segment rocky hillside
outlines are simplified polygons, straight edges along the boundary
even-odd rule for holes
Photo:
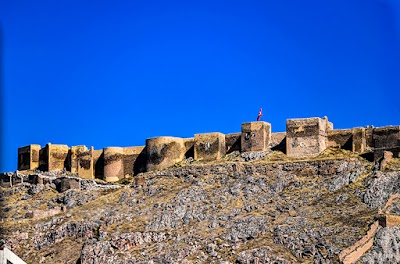
[[[400,193],[400,160],[394,159],[382,168],[354,154],[339,150],[328,149],[317,158],[305,160],[289,159],[279,152],[263,153],[232,153],[219,162],[203,163],[188,160],[167,170],[145,173],[114,185],[101,182],[75,178],[71,175],[47,175],[37,172],[33,175],[17,175],[25,179],[23,183],[0,189],[2,208],[2,237],[8,247],[28,263],[247,263],[340,263],[344,252],[363,238],[382,213],[382,209],[392,194]],[[400,227],[385,227],[379,226],[371,239],[372,247],[356,258],[362,263],[400,263]],[[400,203],[395,199],[391,205],[390,214],[400,214]],[[30,178],[37,178],[36,183],[27,183]]]

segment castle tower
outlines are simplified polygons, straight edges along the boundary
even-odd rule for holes
[[[80,154],[88,151],[87,147],[83,145],[81,146],[72,146],[70,150],[70,171],[73,173],[78,173],[79,159],[78,161],[79,157]]]
[[[18,148],[18,170],[34,170],[39,168],[39,159],[40,145],[33,144],[24,147]]]
[[[225,143],[225,135],[218,132],[213,133],[195,134],[194,141],[195,141],[194,154],[194,160],[200,160],[207,161],[218,160],[225,155],[226,150]]]
[[[48,143],[46,146],[47,151],[48,155],[48,171],[58,171],[63,170],[66,166],[69,151],[69,147],[67,145],[55,144]]]
[[[256,151],[265,151],[269,145],[271,141],[271,124],[266,122],[255,122],[243,123],[241,127],[242,128],[241,141],[241,152]]]
[[[146,144],[147,166],[146,164],[147,171],[157,170],[161,170],[173,165],[181,161],[185,158],[186,149],[185,142],[183,138],[171,137],[159,137],[155,138],[151,138],[146,140]]]
[[[306,157],[315,156],[319,154],[326,149],[328,140],[327,132],[334,126],[329,122],[327,118],[301,118],[299,119],[288,119],[286,122],[286,135],[287,137],[286,152],[288,156],[297,157]]]
[[[104,156],[104,180],[108,182],[115,182],[123,178],[124,178],[124,165],[123,161],[124,155],[124,149],[121,147],[106,147],[108,148],[104,148],[103,152]]]
[[[92,148],[91,146],[89,151],[85,146],[84,148],[82,148],[77,157],[78,161],[77,162],[77,170],[79,177],[89,179],[94,179],[93,157],[93,146]]]

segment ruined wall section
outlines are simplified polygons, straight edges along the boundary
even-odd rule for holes
[[[374,147],[374,158],[376,161],[383,158],[383,154],[385,150],[393,153],[395,157],[398,157],[400,152],[400,126],[388,126],[386,127],[374,128],[372,134],[373,141]]]
[[[186,159],[190,158],[194,158],[194,147],[195,141],[194,143],[194,138],[184,138],[185,152],[185,157]]]
[[[270,146],[271,150],[282,151],[280,152],[286,153],[286,132],[279,132],[275,133],[272,133],[271,136],[271,141]]]
[[[40,145],[33,144],[18,149],[18,170],[34,170],[39,168],[39,155],[41,147]]]
[[[351,151],[352,150],[353,134],[352,129],[343,129],[339,130],[332,130],[328,131],[328,138],[327,147],[334,147]]]
[[[241,151],[241,133],[233,133],[231,134],[226,134],[225,137],[225,151],[226,153],[230,153],[234,151]]]

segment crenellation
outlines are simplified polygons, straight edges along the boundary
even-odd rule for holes
[[[340,129],[334,130],[333,125],[325,116],[324,118],[310,118],[290,119],[286,121],[286,132],[271,133],[271,124],[264,122],[249,122],[241,124],[242,131],[238,133],[224,134],[218,132],[197,134],[192,138],[166,137],[147,138],[145,146],[119,147],[107,147],[100,150],[88,149],[85,145],[68,147],[67,145],[49,144],[42,148],[38,145],[29,145],[18,149],[18,170],[32,170],[53,171],[68,170],[82,178],[92,179],[97,178],[111,183],[129,177],[136,177],[139,173],[164,169],[190,158],[199,161],[212,161],[221,159],[226,153],[255,151],[280,151],[290,157],[303,158],[316,156],[329,147],[340,148],[364,155],[373,156],[374,160],[384,164],[383,153],[393,153],[393,157],[399,157],[400,149],[400,126],[391,126],[376,128],[369,126],[365,128]]]

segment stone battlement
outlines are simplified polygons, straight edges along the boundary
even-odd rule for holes
[[[316,156],[329,147],[337,147],[372,157],[376,161],[381,160],[386,150],[392,152],[395,157],[399,157],[400,147],[400,126],[391,126],[376,128],[371,127],[334,130],[333,125],[326,116],[323,118],[308,118],[290,119],[286,121],[286,132],[271,133],[271,124],[266,122],[250,122],[242,124],[241,132],[225,135],[218,132],[197,134],[192,138],[166,137],[147,138],[145,146],[125,147],[107,147],[101,150],[94,150],[93,146],[89,149],[85,146],[74,146],[70,147],[66,145],[48,144],[43,148],[39,145],[29,145],[18,149],[18,170],[29,170],[54,171],[65,170],[77,173],[80,177],[90,179],[99,178],[109,182],[114,182],[142,172],[164,169],[189,158],[200,161],[208,161],[219,160],[226,154],[235,151],[245,152],[274,150],[280,151],[289,156],[299,158]]]

